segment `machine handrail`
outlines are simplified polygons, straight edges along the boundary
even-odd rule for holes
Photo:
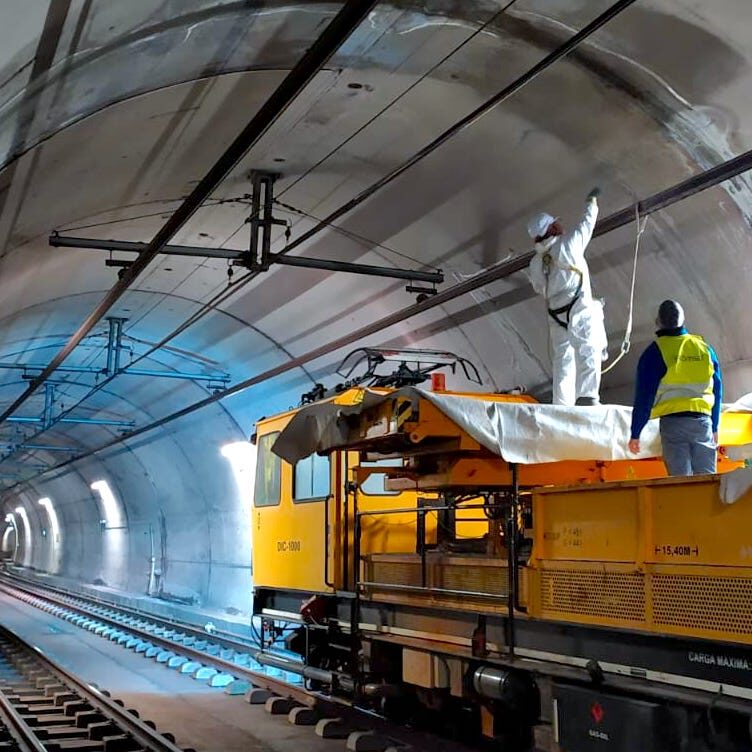
[[[508,635],[507,639],[510,655],[514,657],[515,639],[515,611],[525,612],[528,610],[519,602],[519,565],[517,561],[516,542],[517,530],[517,513],[520,495],[517,464],[511,464],[513,483],[510,506],[506,527],[507,543],[507,596],[501,596],[460,590],[452,591],[428,587],[427,578],[427,549],[425,539],[425,515],[432,512],[455,511],[459,505],[432,505],[373,510],[358,510],[356,501],[353,512],[354,522],[354,583],[355,599],[354,603],[355,615],[359,618],[360,589],[368,587],[416,592],[462,595],[470,597],[484,596],[493,599],[507,600],[508,606]],[[371,582],[361,579],[361,550],[362,518],[374,516],[383,516],[403,513],[414,513],[418,516],[416,528],[421,566],[421,586],[414,586]],[[488,504],[463,504],[461,509],[486,509]]]

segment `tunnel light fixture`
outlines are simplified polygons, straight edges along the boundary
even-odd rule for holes
[[[23,529],[24,543],[24,551],[23,564],[27,566],[31,564],[32,558],[32,545],[31,528],[27,512],[24,506],[19,505],[15,508],[15,512],[21,519]]]
[[[99,522],[104,526],[115,528],[123,527],[124,521],[121,508],[119,503],[111,489],[107,481],[102,479],[91,483],[91,489],[95,491],[99,496],[101,504],[102,514],[102,520]]]
[[[60,539],[60,529],[58,517],[52,501],[49,497],[42,497],[38,502],[40,506],[44,507],[48,517],[52,534],[52,539],[56,544]]]
[[[13,559],[16,560],[17,556],[19,541],[19,536],[14,513],[7,513],[5,517],[5,521],[8,525],[3,534],[1,545],[4,552],[8,550],[8,541],[11,531],[14,535]]]
[[[253,498],[255,479],[256,455],[256,447],[248,441],[238,441],[223,445],[220,450],[221,455],[227,459],[230,464],[243,504],[250,505]]]

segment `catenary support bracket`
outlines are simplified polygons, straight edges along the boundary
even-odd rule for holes
[[[13,415],[58,368],[124,294],[135,280],[155,258],[161,250],[190,219],[206,199],[246,154],[264,135],[367,16],[378,0],[346,0],[321,34],[311,45],[267,100],[256,112],[245,127],[201,179],[144,249],[85,319],[44,369],[13,402],[0,412],[0,423]]]
[[[159,253],[166,255],[221,259],[244,266],[255,271],[266,271],[274,264],[303,268],[308,268],[378,277],[402,279],[413,282],[423,282],[431,284],[441,284],[444,280],[443,272],[404,269],[297,256],[293,256],[277,253],[269,253],[262,261],[261,257],[254,263],[254,252],[194,246],[176,245],[167,245]],[[139,254],[145,250],[147,243],[118,240],[106,240],[60,235],[54,232],[49,239],[50,246]]]

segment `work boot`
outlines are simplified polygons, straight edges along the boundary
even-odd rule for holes
[[[575,404],[577,406],[595,406],[600,404],[599,398],[595,397],[578,397]]]

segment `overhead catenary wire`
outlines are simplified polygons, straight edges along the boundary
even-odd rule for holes
[[[27,389],[0,413],[0,423],[7,418],[31,396],[68,357],[76,347],[122,296],[133,282],[171,239],[193,215],[197,209],[247,152],[262,137],[374,7],[378,0],[347,0],[334,17],[270,96],[251,118],[246,126],[208,171],[149,243],[147,247],[125,271],[123,275],[78,327],[64,346],[37,377],[30,382]]]
[[[444,55],[408,87],[390,101],[360,127],[310,167],[279,194],[278,198],[284,195],[348,144],[437,70],[441,66],[483,32],[518,1],[511,0],[507,4],[497,11],[469,35]],[[248,272],[217,293],[174,330],[129,363],[131,367],[163,347],[229,299],[257,277],[257,272]],[[376,246],[414,261],[410,256],[371,240],[333,224],[328,225],[321,220],[309,214],[307,216],[324,227],[328,227],[358,242]],[[94,386],[91,390],[58,416],[52,425],[76,409],[116,378],[118,374],[114,374]],[[239,201],[235,198],[216,198],[211,200],[214,206]],[[247,219],[224,240],[220,247],[224,247],[247,223]],[[135,219],[164,214],[164,212],[138,216],[130,219]],[[290,210],[305,215],[306,213],[289,205],[285,205]],[[43,429],[32,435],[35,439],[49,429]],[[69,230],[98,226],[96,225],[80,225]],[[280,251],[284,254],[287,249]]]
[[[340,207],[310,230],[282,249],[280,253],[287,253],[315,235],[397,178],[441,146],[473,124],[487,113],[522,89],[549,67],[570,53],[586,39],[611,20],[633,4],[637,0],[618,0],[595,19],[510,84],[441,134],[409,159]],[[185,408],[138,430],[112,440],[92,453],[119,443],[126,439],[178,418],[244,389],[256,382],[252,379]],[[492,271],[502,277],[508,268],[515,270],[526,267],[530,256],[512,260],[507,264],[498,265]],[[294,358],[283,366],[268,372],[270,378],[302,365],[305,361],[300,358]],[[411,309],[432,308],[444,301],[444,296],[440,293],[431,299],[415,305]],[[464,284],[460,283],[450,290],[450,299],[460,294]],[[303,357],[314,360],[320,350],[324,355],[327,348],[319,348]],[[476,283],[484,279],[486,275],[479,275],[478,279],[469,281]],[[387,317],[379,322],[386,326],[391,317]],[[356,333],[366,336],[367,327]],[[343,338],[348,344],[358,338]]]

